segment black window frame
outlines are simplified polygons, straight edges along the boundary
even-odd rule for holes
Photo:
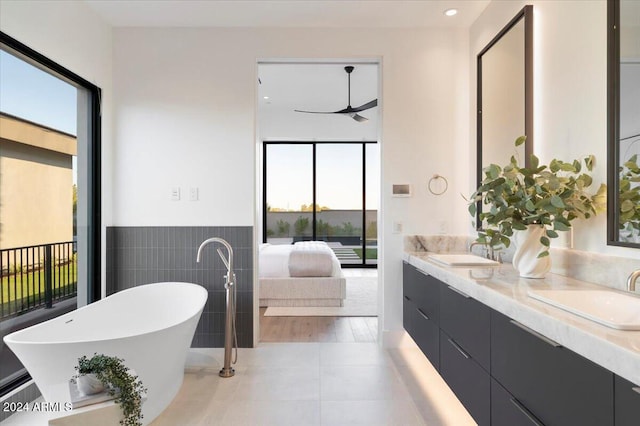
[[[262,187],[263,204],[262,209],[262,242],[267,242],[267,150],[267,146],[272,145],[312,145],[312,204],[314,207],[312,211],[312,240],[316,240],[317,236],[316,231],[316,227],[317,223],[315,206],[317,206],[316,191],[317,184],[316,183],[316,149],[317,145],[329,144],[356,145],[362,145],[362,238],[362,246],[363,254],[362,263],[356,264],[341,264],[341,268],[366,268],[377,269],[378,263],[366,263],[366,213],[367,209],[366,200],[366,174],[367,170],[366,165],[366,145],[374,145],[378,143],[377,141],[363,140],[365,141],[347,141],[343,140],[333,141],[267,141],[263,141],[262,163]]]
[[[9,53],[14,52],[36,63],[41,67],[70,81],[86,90],[89,94],[89,110],[90,127],[88,153],[90,166],[88,172],[88,228],[87,233],[89,240],[87,251],[87,286],[87,303],[95,302],[101,298],[101,110],[101,91],[99,87],[5,33],[0,31],[0,45],[7,46]],[[0,396],[5,395],[31,379],[30,374],[26,373],[0,388]]]

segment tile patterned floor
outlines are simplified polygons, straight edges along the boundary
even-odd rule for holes
[[[184,384],[173,402],[151,425],[155,426],[218,425],[275,425],[279,426],[346,425],[407,425],[449,425],[462,426],[475,424],[464,409],[420,351],[414,347],[386,350],[373,343],[264,343],[253,349],[239,349],[235,377],[225,379],[217,376],[223,360],[223,349],[192,349],[188,357]],[[44,419],[31,415],[14,415],[0,425],[6,426],[47,424]]]
[[[261,345],[254,349],[240,350],[235,378],[221,379],[217,375],[223,352],[218,349],[195,349],[190,353],[185,383],[174,401],[151,426],[196,425],[369,425],[449,425],[462,426],[475,424],[419,350],[415,348],[384,350],[374,343],[280,343]]]

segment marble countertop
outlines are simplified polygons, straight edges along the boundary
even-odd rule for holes
[[[625,331],[613,329],[578,316],[529,297],[526,292],[530,289],[601,289],[609,291],[617,291],[609,288],[550,273],[543,279],[522,279],[510,264],[487,267],[447,267],[429,260],[429,253],[405,251],[402,259],[426,273],[465,293],[495,310],[504,314],[601,366],[640,386],[640,331]]]

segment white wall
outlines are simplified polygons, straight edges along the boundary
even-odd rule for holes
[[[471,132],[470,145],[475,144],[475,59],[477,54],[525,4],[534,4],[534,152],[545,164],[555,157],[566,161],[588,154],[595,154],[597,163],[593,174],[595,183],[606,183],[607,138],[606,43],[606,25],[607,19],[606,0],[560,1],[495,1],[490,4],[470,29],[471,93],[470,102]],[[592,220],[574,223],[574,249],[627,257],[637,257],[639,251],[620,247],[606,246],[606,215],[602,214]],[[475,178],[471,175],[470,186],[475,187]]]
[[[455,168],[467,166],[457,158],[468,149],[468,49],[466,32],[459,30],[406,30],[240,29],[115,29],[114,36],[116,146],[114,166],[114,225],[254,225],[256,69],[259,58],[380,58],[382,85],[381,99],[382,123],[382,234],[384,263],[379,267],[385,283],[383,330],[401,333],[401,270],[402,236],[390,233],[392,221],[402,221],[407,233],[434,233],[444,221],[450,232],[461,232],[466,229],[465,204],[459,193],[466,190],[466,181],[458,176]],[[426,188],[427,179],[436,172],[449,178],[450,190],[442,197],[429,196]],[[170,201],[171,186],[200,187],[200,202]],[[415,196],[408,199],[391,199],[391,183],[413,183]]]
[[[111,27],[104,22],[87,6],[82,2],[74,1],[1,1],[0,6],[0,30],[101,88],[102,92],[102,234],[102,280],[104,293],[106,255],[105,244],[105,227],[111,224],[112,199],[111,195],[112,155],[112,38]]]

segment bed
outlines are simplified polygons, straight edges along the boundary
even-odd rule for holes
[[[261,307],[343,306],[343,302],[346,296],[346,281],[342,273],[339,261],[333,251],[326,243],[319,241],[304,241],[289,245],[261,244],[259,248],[259,303]]]

